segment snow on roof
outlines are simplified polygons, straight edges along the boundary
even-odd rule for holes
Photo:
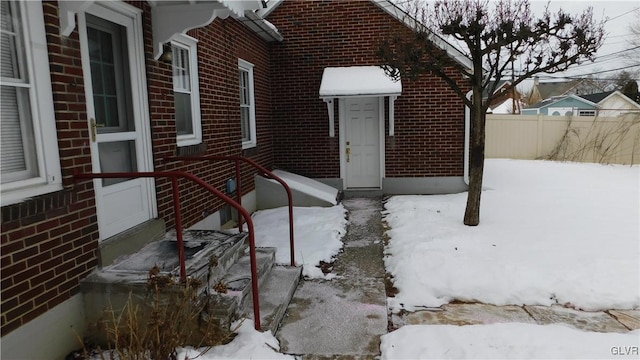
[[[329,67],[324,69],[323,75],[319,91],[320,97],[352,96],[361,95],[387,95],[400,94],[402,90],[401,80],[396,81],[387,76],[382,68],[375,66],[355,66],[353,67]]]

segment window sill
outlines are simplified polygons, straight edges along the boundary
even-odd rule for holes
[[[19,203],[30,199],[37,196],[46,194],[51,193],[62,190],[63,188],[61,183],[55,183],[51,184],[41,185],[36,186],[17,189],[9,191],[3,191],[1,194],[2,201],[0,203],[2,207]]]
[[[253,148],[257,147],[257,145],[255,141],[250,141],[248,142],[243,142],[242,145],[242,149],[244,150]]]
[[[207,147],[206,143],[198,143],[200,144],[181,146],[177,147],[176,151],[176,155],[179,156],[196,156],[203,155],[207,152]]]
[[[250,148],[244,149],[242,151],[242,156],[246,157],[250,157],[255,156],[258,154],[258,148],[255,146]]]

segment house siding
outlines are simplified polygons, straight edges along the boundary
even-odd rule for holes
[[[604,99],[598,104],[600,108],[598,112],[598,116],[606,116],[610,117],[614,116],[618,116],[622,114],[633,113],[640,114],[640,104],[635,103],[629,100],[625,99],[621,96],[617,94],[612,94],[614,95]]]
[[[408,28],[370,1],[284,1],[266,18],[278,28],[285,41],[273,45],[271,52],[274,99],[273,110],[275,137],[275,164],[284,169],[314,178],[340,178],[339,125],[335,122],[336,137],[329,137],[327,108],[318,93],[323,71],[327,67],[379,65],[380,61],[376,54],[377,47],[386,35],[396,31],[411,32]],[[464,124],[464,107],[462,102],[445,82],[433,75],[425,75],[413,81],[403,79],[403,92],[395,103],[395,137],[388,137],[388,112],[385,116],[385,177],[434,177],[463,175]],[[452,76],[462,82],[462,78],[451,68]],[[335,118],[339,119],[336,106]]]
[[[589,104],[572,97],[568,97],[563,99],[545,106],[539,109],[539,115],[554,115],[549,113],[551,109],[558,108],[571,108],[576,115],[578,110],[594,110],[597,108],[591,104]],[[536,114],[535,112],[531,113],[532,112],[523,113],[524,114]],[[564,117],[564,113],[559,115]]]
[[[43,3],[57,133],[64,190],[26,200],[20,203],[2,207],[1,262],[1,332],[3,336],[67,300],[79,292],[79,282],[98,266],[99,238],[94,191],[91,180],[74,185],[73,172],[92,172],[79,36],[76,28],[69,37],[60,36],[58,4],[52,1]],[[198,46],[203,137],[206,150],[198,152],[203,155],[246,155],[268,168],[272,165],[271,93],[268,44],[235,19],[217,19],[207,27],[190,31],[189,35],[199,40]],[[171,66],[152,59],[151,7],[146,1],[128,2],[143,10],[143,33],[145,48],[147,85],[153,149],[154,167],[156,171],[182,170],[191,172],[224,192],[226,180],[235,176],[232,163],[196,163],[166,162],[163,158],[177,155]],[[257,135],[257,148],[242,151],[239,102],[238,56],[254,64]],[[207,193],[186,183],[181,183],[183,222],[187,227],[202,219],[204,214],[218,210],[223,203]],[[171,187],[169,182],[160,179],[156,183],[158,213],[170,229],[174,226]],[[245,194],[253,190],[252,170],[244,169],[243,188]]]

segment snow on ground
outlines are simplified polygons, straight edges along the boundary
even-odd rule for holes
[[[226,345],[216,346],[209,349],[205,348],[198,349],[188,348],[178,349],[177,360],[183,360],[192,359],[205,360],[228,359],[295,359],[295,357],[279,353],[280,346],[276,338],[272,335],[270,331],[264,332],[256,331],[253,327],[252,320],[246,320],[239,324],[237,335],[232,342]]]
[[[640,342],[640,331],[625,334],[584,332],[564,325],[541,325],[517,323],[503,323],[499,324],[458,326],[450,325],[408,325],[381,337],[381,347],[382,359],[506,359],[602,359],[607,358],[638,359]]]
[[[398,296],[389,299],[392,310],[397,311],[403,308],[410,311],[423,307],[436,307],[455,299],[501,305],[511,304],[548,305],[557,303],[588,310],[640,308],[640,212],[639,207],[640,167],[550,162],[544,161],[488,160],[485,165],[485,190],[482,195],[481,218],[479,227],[466,227],[462,223],[467,194],[392,197],[386,204],[385,218],[389,226],[390,243],[386,250],[385,264],[399,290]]]
[[[341,204],[331,207],[294,207],[295,260],[298,265],[303,264],[303,275],[310,278],[324,278],[328,280],[336,275],[332,274],[324,275],[318,267],[320,261],[331,262],[341,249],[343,244],[341,240],[346,232],[346,210]],[[253,216],[256,238],[256,247],[277,247],[276,262],[280,264],[290,264],[289,227],[288,207],[282,207],[273,209],[257,211]]]

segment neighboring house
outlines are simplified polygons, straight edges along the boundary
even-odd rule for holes
[[[84,324],[79,282],[105,263],[104,250],[129,246],[124,235],[160,225],[162,231],[175,227],[171,181],[147,178],[74,182],[75,173],[171,171],[189,171],[221,191],[236,174],[227,163],[185,163],[165,159],[177,155],[243,155],[268,168],[280,168],[318,179],[342,190],[374,189],[388,194],[457,192],[465,190],[466,166],[464,104],[444,82],[432,74],[398,84],[382,76],[375,50],[382,38],[392,32],[409,32],[403,13],[389,1],[269,1],[267,9],[261,0],[204,0],[150,1],[2,1],[2,45],[2,167],[1,324],[3,357],[14,358],[28,345],[30,352],[53,358],[79,346],[72,331],[82,332]],[[218,229],[228,218],[227,205],[198,188],[181,182],[184,192],[182,220],[186,226],[204,223]],[[243,204],[250,212],[257,208],[253,174],[247,170],[242,185]],[[471,62],[447,43],[438,42],[455,60],[469,67]],[[335,86],[336,75],[352,77],[344,86]],[[450,72],[467,89],[464,78],[451,67]]]
[[[497,103],[492,107],[488,109],[487,113],[496,114],[520,114],[522,110],[525,106],[521,100],[513,99],[509,97],[501,103]]]
[[[576,79],[568,81],[540,82],[537,76],[534,79],[534,83],[526,99],[527,102],[530,106],[551,98],[574,94],[574,95],[589,94],[601,91],[601,89],[591,79]]]
[[[516,88],[512,88],[509,92],[505,88],[511,84],[511,82],[507,80],[501,80],[496,86],[494,93],[501,94],[491,102],[488,113],[499,114],[519,114],[523,106],[521,101],[522,95]],[[489,98],[489,89],[494,83],[490,82],[488,87],[484,89],[483,96],[483,101]]]
[[[574,115],[583,116],[594,116],[597,110],[597,104],[575,95],[564,96],[554,97],[529,106],[522,110],[522,115],[539,115],[562,116],[570,116]]]
[[[617,90],[607,92],[585,95],[581,95],[581,97],[594,103],[596,103],[598,108],[597,113],[599,116],[612,117],[630,113],[640,114],[640,104],[619,91]]]
[[[527,115],[578,116],[600,116],[613,117],[629,113],[640,113],[640,105],[617,90],[615,91],[604,92],[585,95],[570,95],[551,98],[528,107],[522,110],[522,115]]]

